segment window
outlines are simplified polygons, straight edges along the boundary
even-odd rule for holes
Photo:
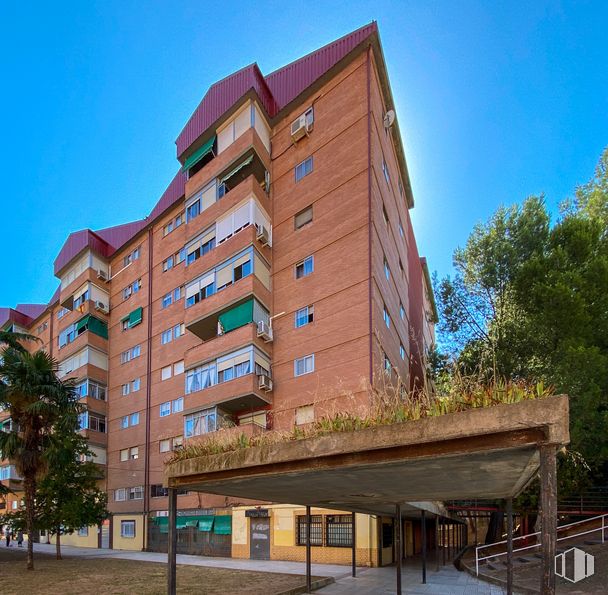
[[[139,307],[129,313],[129,315],[121,319],[122,325],[122,330],[124,331],[134,327],[142,323],[143,317],[143,307]]]
[[[64,316],[70,312],[70,311],[65,308],[61,308],[57,313],[57,318],[60,319]]]
[[[388,329],[389,328],[390,328],[391,321],[389,312],[388,311],[386,305],[384,305],[383,308],[383,319]]]
[[[171,402],[169,401],[170,402],[165,402],[160,405],[159,409],[159,413],[160,417],[164,417],[170,415],[171,411]]]
[[[178,436],[173,438],[172,444],[173,450],[178,450],[182,448],[183,446],[183,436]]]
[[[399,307],[399,314],[401,319],[404,320],[405,316],[405,310],[403,305],[401,301]]]
[[[326,546],[331,547],[352,547],[352,515],[346,514],[348,515],[327,515],[325,519],[326,523]]]
[[[304,177],[311,173],[313,170],[313,158],[314,157],[310,156],[302,162],[295,167],[295,181],[298,182]]]
[[[159,443],[159,450],[161,453],[168,452],[171,450],[171,441],[170,439],[166,439],[164,440],[160,440]]]
[[[220,427],[223,420],[223,416],[218,411],[216,407],[202,410],[188,415],[184,417],[184,435],[187,437],[197,436],[216,431]]]
[[[104,415],[98,414],[90,411],[86,411],[80,415],[80,429],[86,429],[102,433],[106,433],[106,419]]]
[[[384,269],[384,273],[387,280],[390,280],[390,270],[388,262],[385,256],[383,262]]]
[[[39,334],[41,333],[48,328],[48,322],[45,321],[45,322],[38,326],[37,329],[37,333]]]
[[[172,304],[172,298],[173,294],[174,293],[170,292],[169,293],[164,296],[163,296],[161,304],[162,309],[166,308]]]
[[[386,354],[383,354],[383,367],[385,372],[390,373],[392,370],[392,365]]]
[[[142,379],[138,378],[132,381],[132,391],[135,392],[140,390],[141,380]]]
[[[186,266],[191,264],[215,248],[216,244],[216,235],[215,226],[213,226],[195,239],[190,241],[185,247],[186,259]]]
[[[174,256],[174,263],[175,267],[178,263],[179,264],[185,260],[186,256],[186,252],[185,247],[179,250]]]
[[[126,499],[126,489],[124,488],[119,488],[115,490],[114,495],[114,500],[117,501],[125,501]]]
[[[311,522],[310,525],[310,545],[323,546],[323,530],[322,515],[310,515]],[[297,515],[297,545],[306,545],[307,541],[307,517],[303,515]]]
[[[388,167],[384,158],[383,156],[382,163],[382,169],[384,176],[385,179],[388,184],[390,184],[390,177]]]
[[[128,500],[138,500],[143,499],[143,487],[141,486],[134,486],[136,487],[132,487],[128,488]]]
[[[211,363],[196,367],[188,370],[186,374],[186,394],[198,391],[217,384],[216,366],[215,362],[211,362]]]
[[[177,413],[183,411],[184,401],[183,397],[178,398],[172,401],[172,411],[173,413]]]
[[[138,279],[123,289],[123,299],[127,299],[131,297],[132,294],[139,292],[142,287],[141,279]]]
[[[399,233],[402,239],[403,237],[404,239],[404,230],[401,221],[398,222],[398,227]]]
[[[132,460],[137,460],[139,457],[138,447],[131,447],[129,450],[129,459]]]
[[[182,323],[177,325],[173,328],[173,337],[176,339],[185,334],[185,325],[186,324]]]
[[[403,190],[403,185],[400,177],[398,180],[398,189],[401,196],[403,197],[404,189]]]
[[[295,316],[295,327],[298,328],[304,326],[313,322],[314,318],[314,306],[310,305],[296,311]]]
[[[165,344],[169,343],[172,339],[172,329],[170,329],[162,332],[161,337],[161,344]]]
[[[121,520],[121,538],[135,538],[135,520]]]
[[[163,487],[162,484],[153,484],[150,486],[151,490],[151,498],[163,497],[167,497],[168,495],[168,488]]]
[[[88,527],[85,526],[78,529],[78,536],[83,537],[88,537]]]
[[[314,422],[314,405],[307,405],[296,408],[295,415],[295,425],[302,425]]]
[[[136,248],[130,253],[123,258],[123,266],[127,266],[140,257],[140,250],[141,246],[139,246]]]
[[[127,415],[128,416],[123,416],[121,419],[121,429],[125,429],[129,427],[129,416]]]
[[[314,354],[313,354],[299,358],[294,361],[294,375],[297,376],[305,375],[314,371]]]
[[[128,362],[140,356],[141,354],[141,345],[137,345],[121,353],[121,363],[123,364]]]
[[[389,219],[387,211],[385,206],[383,202],[382,208],[382,212],[383,218],[385,225],[388,225],[389,221]]]
[[[403,264],[400,258],[399,259],[399,266],[401,274],[404,274],[404,269]]]
[[[166,272],[174,267],[174,256],[172,255],[163,262],[163,272]]]
[[[312,205],[301,211],[295,215],[294,220],[294,226],[296,230],[297,230],[308,224],[312,222],[313,218],[313,209]]]
[[[105,401],[106,399],[106,393],[107,389],[105,385],[89,379],[82,381],[75,385],[75,393],[81,398],[88,397]]]
[[[130,387],[131,387],[130,383],[127,383],[122,385],[122,394],[123,396],[127,396],[130,392]]]
[[[126,449],[122,449],[120,452],[120,461],[123,462],[129,460],[129,450],[127,447]]]
[[[405,349],[403,345],[404,344],[400,344],[399,350],[401,359],[404,360],[405,360],[405,356],[406,354]]]
[[[130,415],[130,424],[131,426],[138,425],[140,417],[139,412],[137,412]]]
[[[183,222],[184,216],[181,212],[176,218],[168,222],[163,228],[163,236],[167,235],[180,226]]]
[[[170,364],[169,366],[163,367],[161,370],[161,380],[163,381],[168,379],[171,378],[172,374],[172,367]]]
[[[121,429],[125,429],[130,426],[139,425],[139,411],[130,415],[123,416],[121,419]]]
[[[310,275],[314,270],[314,257],[311,255],[300,262],[296,265],[295,270],[296,278],[298,279]]]
[[[177,362],[176,362],[173,367],[174,367],[173,374],[175,375],[182,374],[184,371],[184,361],[182,360]]]

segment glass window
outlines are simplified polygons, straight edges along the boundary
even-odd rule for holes
[[[138,378],[134,380],[132,384],[132,389],[134,392],[140,390],[141,379],[139,378]]]
[[[391,318],[390,320],[390,315],[386,307],[386,305],[384,305],[383,308],[383,319],[387,328],[390,328]]]
[[[184,434],[186,437],[190,437],[204,434],[216,431],[223,417],[224,416],[218,414],[217,408],[213,408],[205,409],[186,416],[184,419]]]
[[[401,360],[405,360],[405,349],[403,345],[404,344],[400,344],[400,348],[399,348]]]
[[[161,306],[163,309],[166,308],[172,304],[172,296],[173,296],[172,292],[169,292],[169,293],[162,297],[162,304]]]
[[[183,397],[181,397],[172,401],[172,411],[173,413],[177,413],[183,411],[184,404],[184,400]]]
[[[305,375],[314,371],[314,354],[313,354],[294,360],[294,375],[297,376]]]
[[[404,238],[404,230],[401,221],[399,221],[398,226],[399,233],[402,238]]]
[[[382,163],[382,168],[385,179],[387,183],[390,183],[390,177],[388,167],[384,158],[383,156]]]
[[[296,278],[301,278],[310,275],[314,270],[314,257],[310,256],[305,259],[296,265]]]
[[[168,379],[171,378],[172,374],[172,366],[166,366],[161,369],[161,380],[163,381]]]
[[[312,155],[296,166],[295,171],[295,181],[297,182],[301,180],[301,179],[309,174],[313,171],[313,157]]]
[[[162,332],[161,337],[161,344],[165,344],[170,342],[172,339],[172,333],[171,329]]]
[[[162,417],[170,415],[171,411],[171,402],[165,402],[160,405],[160,412],[159,410],[160,417]]]
[[[131,426],[138,425],[139,423],[140,415],[139,417],[139,412],[137,412],[130,415],[130,424]]]
[[[312,205],[296,214],[294,218],[294,226],[296,230],[301,228],[309,223],[311,223],[313,219],[313,209]]]
[[[122,520],[121,523],[121,538],[135,538],[135,521],[126,521]]]
[[[311,305],[301,309],[297,310],[295,314],[295,327],[298,328],[304,326],[313,322],[314,318],[314,306]]]
[[[120,461],[123,462],[129,460],[129,450],[128,448],[120,451]]]
[[[171,449],[171,441],[170,439],[166,439],[164,440],[160,440],[159,443],[159,451],[162,452],[169,452]]]
[[[122,385],[122,395],[125,396],[129,394],[130,392],[130,383],[127,383]]]
[[[385,276],[387,280],[390,280],[390,269],[386,257],[384,257],[384,259],[383,263]]]
[[[184,371],[184,361],[182,360],[177,362],[176,362],[173,367],[173,371],[174,375],[182,374]]]
[[[405,317],[405,310],[403,304],[400,302],[399,310],[400,318],[403,320]]]
[[[129,427],[129,416],[127,415],[128,416],[123,416],[121,419],[121,429],[125,429]]]

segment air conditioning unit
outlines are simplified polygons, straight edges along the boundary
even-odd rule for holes
[[[314,118],[313,117],[313,112],[312,108],[310,108],[291,123],[291,136],[294,143],[306,136],[312,131]]]
[[[271,342],[273,339],[273,332],[272,327],[267,324],[267,323],[263,321],[259,321],[257,328],[257,337],[262,339],[266,342]]]
[[[270,236],[269,232],[267,228],[263,226],[259,226],[257,232],[256,237],[259,242],[264,246],[270,245]]]
[[[106,306],[103,302],[99,301],[96,301],[95,304],[95,310],[98,311],[107,312],[107,310]]]
[[[268,392],[272,391],[273,385],[272,380],[269,376],[265,374],[258,375],[258,385],[259,389]]]
[[[106,281],[108,280],[108,276],[106,272],[104,270],[100,269],[98,270],[97,271],[97,278]]]

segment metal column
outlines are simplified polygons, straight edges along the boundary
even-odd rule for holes
[[[513,595],[513,521],[512,498],[508,498],[506,502],[507,526],[507,595]]]
[[[352,576],[356,578],[356,514],[354,511],[352,514],[352,572]]]
[[[168,506],[169,512],[168,521],[169,525],[168,530],[168,555],[167,578],[167,591],[168,595],[176,595],[176,560],[177,538],[176,518],[177,514],[177,490],[173,488],[169,488],[168,501]]]
[[[439,571],[439,538],[440,528],[439,524],[440,520],[438,514],[435,518],[435,553],[436,571]]]
[[[395,507],[396,516],[395,523],[395,540],[396,562],[397,584],[397,595],[402,595],[402,587],[401,564],[402,553],[401,536],[401,508],[400,504],[396,504]]]
[[[557,507],[556,457],[556,447],[552,445],[540,445],[540,475],[541,497],[541,530],[542,556],[541,595],[555,595],[555,584],[554,561],[556,553]]]
[[[422,583],[426,585],[426,573],[427,551],[427,546],[426,523],[426,514],[425,510],[421,510],[421,536],[422,558]]]
[[[311,570],[311,510],[310,506],[306,506],[306,588],[308,593],[310,593],[312,589]]]

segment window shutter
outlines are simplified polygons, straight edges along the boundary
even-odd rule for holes
[[[130,313],[129,316],[129,327],[133,327],[141,323],[142,322],[143,314],[143,309],[144,308],[140,307]]]

